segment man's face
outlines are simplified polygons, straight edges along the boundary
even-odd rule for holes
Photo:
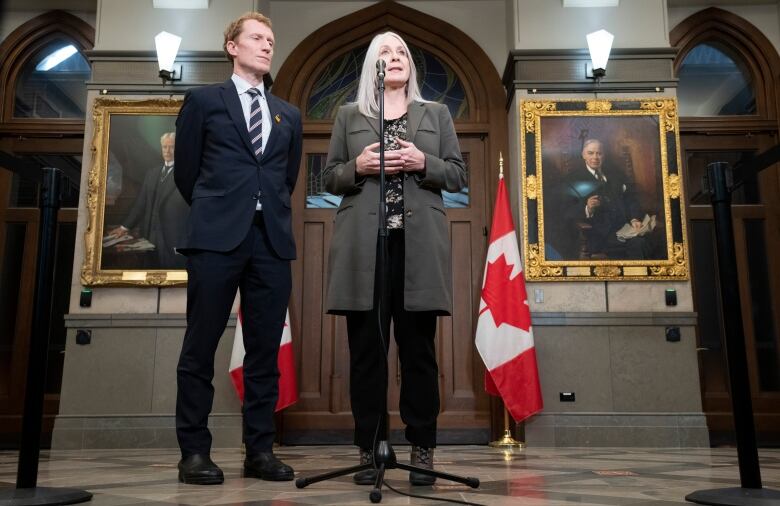
[[[245,72],[260,76],[269,73],[273,55],[274,37],[271,28],[265,24],[253,19],[248,19],[243,22],[241,31],[236,39],[227,43],[226,48],[233,57],[234,69],[240,68]]]
[[[582,152],[582,156],[588,166],[593,169],[600,169],[602,164],[603,159],[602,148],[601,143],[597,142],[593,142],[588,144],[584,147]]]
[[[174,149],[175,143],[173,139],[167,137],[161,140],[161,150],[163,159],[166,164],[171,164],[174,160]]]

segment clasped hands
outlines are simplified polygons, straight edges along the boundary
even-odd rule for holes
[[[425,169],[425,155],[411,142],[396,138],[402,149],[385,151],[384,153],[385,171],[388,174],[393,174],[401,172],[410,172],[421,171]],[[374,151],[379,148],[379,142],[375,142],[365,147],[361,153],[356,159],[356,170],[359,175],[373,175],[379,173],[379,151]]]

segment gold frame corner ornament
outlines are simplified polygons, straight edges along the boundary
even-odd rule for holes
[[[529,281],[630,281],[689,280],[685,210],[682,204],[683,184],[676,98],[654,97],[645,99],[522,100],[519,108],[521,160],[522,199],[521,203],[524,235],[522,239],[526,262],[526,276]],[[632,123],[619,124],[622,119],[649,116],[657,121],[657,139],[652,140],[660,151],[657,157],[659,168],[646,167],[641,170],[652,170],[653,177],[660,181],[658,209],[662,209],[666,251],[662,258],[643,259],[573,258],[568,256],[545,258],[550,253],[545,242],[545,197],[550,197],[545,192],[545,176],[554,179],[550,168],[543,167],[543,162],[550,150],[561,149],[543,144],[548,123],[542,121],[547,118],[569,118],[574,125],[578,121],[586,122],[603,121],[605,125],[612,123],[617,130]],[[627,145],[643,142],[643,138],[633,137],[626,132]]]
[[[90,152],[92,157],[87,181],[87,193],[85,204],[88,218],[84,238],[85,247],[80,279],[82,286],[140,286],[144,287],[181,286],[186,284],[186,270],[125,270],[103,269],[101,265],[109,153],[110,147],[110,123],[112,115],[176,115],[182,104],[182,99],[148,99],[136,100],[108,97],[98,97],[93,101],[91,118],[93,123],[93,135]]]

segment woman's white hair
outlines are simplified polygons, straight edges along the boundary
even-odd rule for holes
[[[406,43],[398,34],[391,32],[385,32],[377,35],[373,38],[369,46],[363,63],[355,102],[358,106],[359,111],[366,116],[374,118],[378,117],[379,110],[378,99],[378,79],[376,73],[376,62],[379,58],[380,45],[385,36],[392,36],[398,39],[406,52],[409,62],[410,72],[406,87],[406,94],[407,104],[414,101],[429,102],[422,98],[417,80],[417,72],[410,52]]]

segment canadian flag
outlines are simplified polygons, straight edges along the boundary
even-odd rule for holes
[[[529,309],[520,255],[507,192],[502,175],[499,182],[485,267],[476,335],[476,346],[486,366],[485,389],[489,394],[501,396],[508,411],[514,419],[519,422],[540,411],[543,406]]]
[[[277,363],[280,374],[279,381],[279,395],[276,406],[274,411],[279,411],[297,402],[298,396],[290,327],[289,308],[281,334],[281,340]],[[242,313],[239,307],[238,318],[229,368],[229,373],[239,399],[243,402],[244,396],[243,373],[243,362],[245,354],[242,326]]]

